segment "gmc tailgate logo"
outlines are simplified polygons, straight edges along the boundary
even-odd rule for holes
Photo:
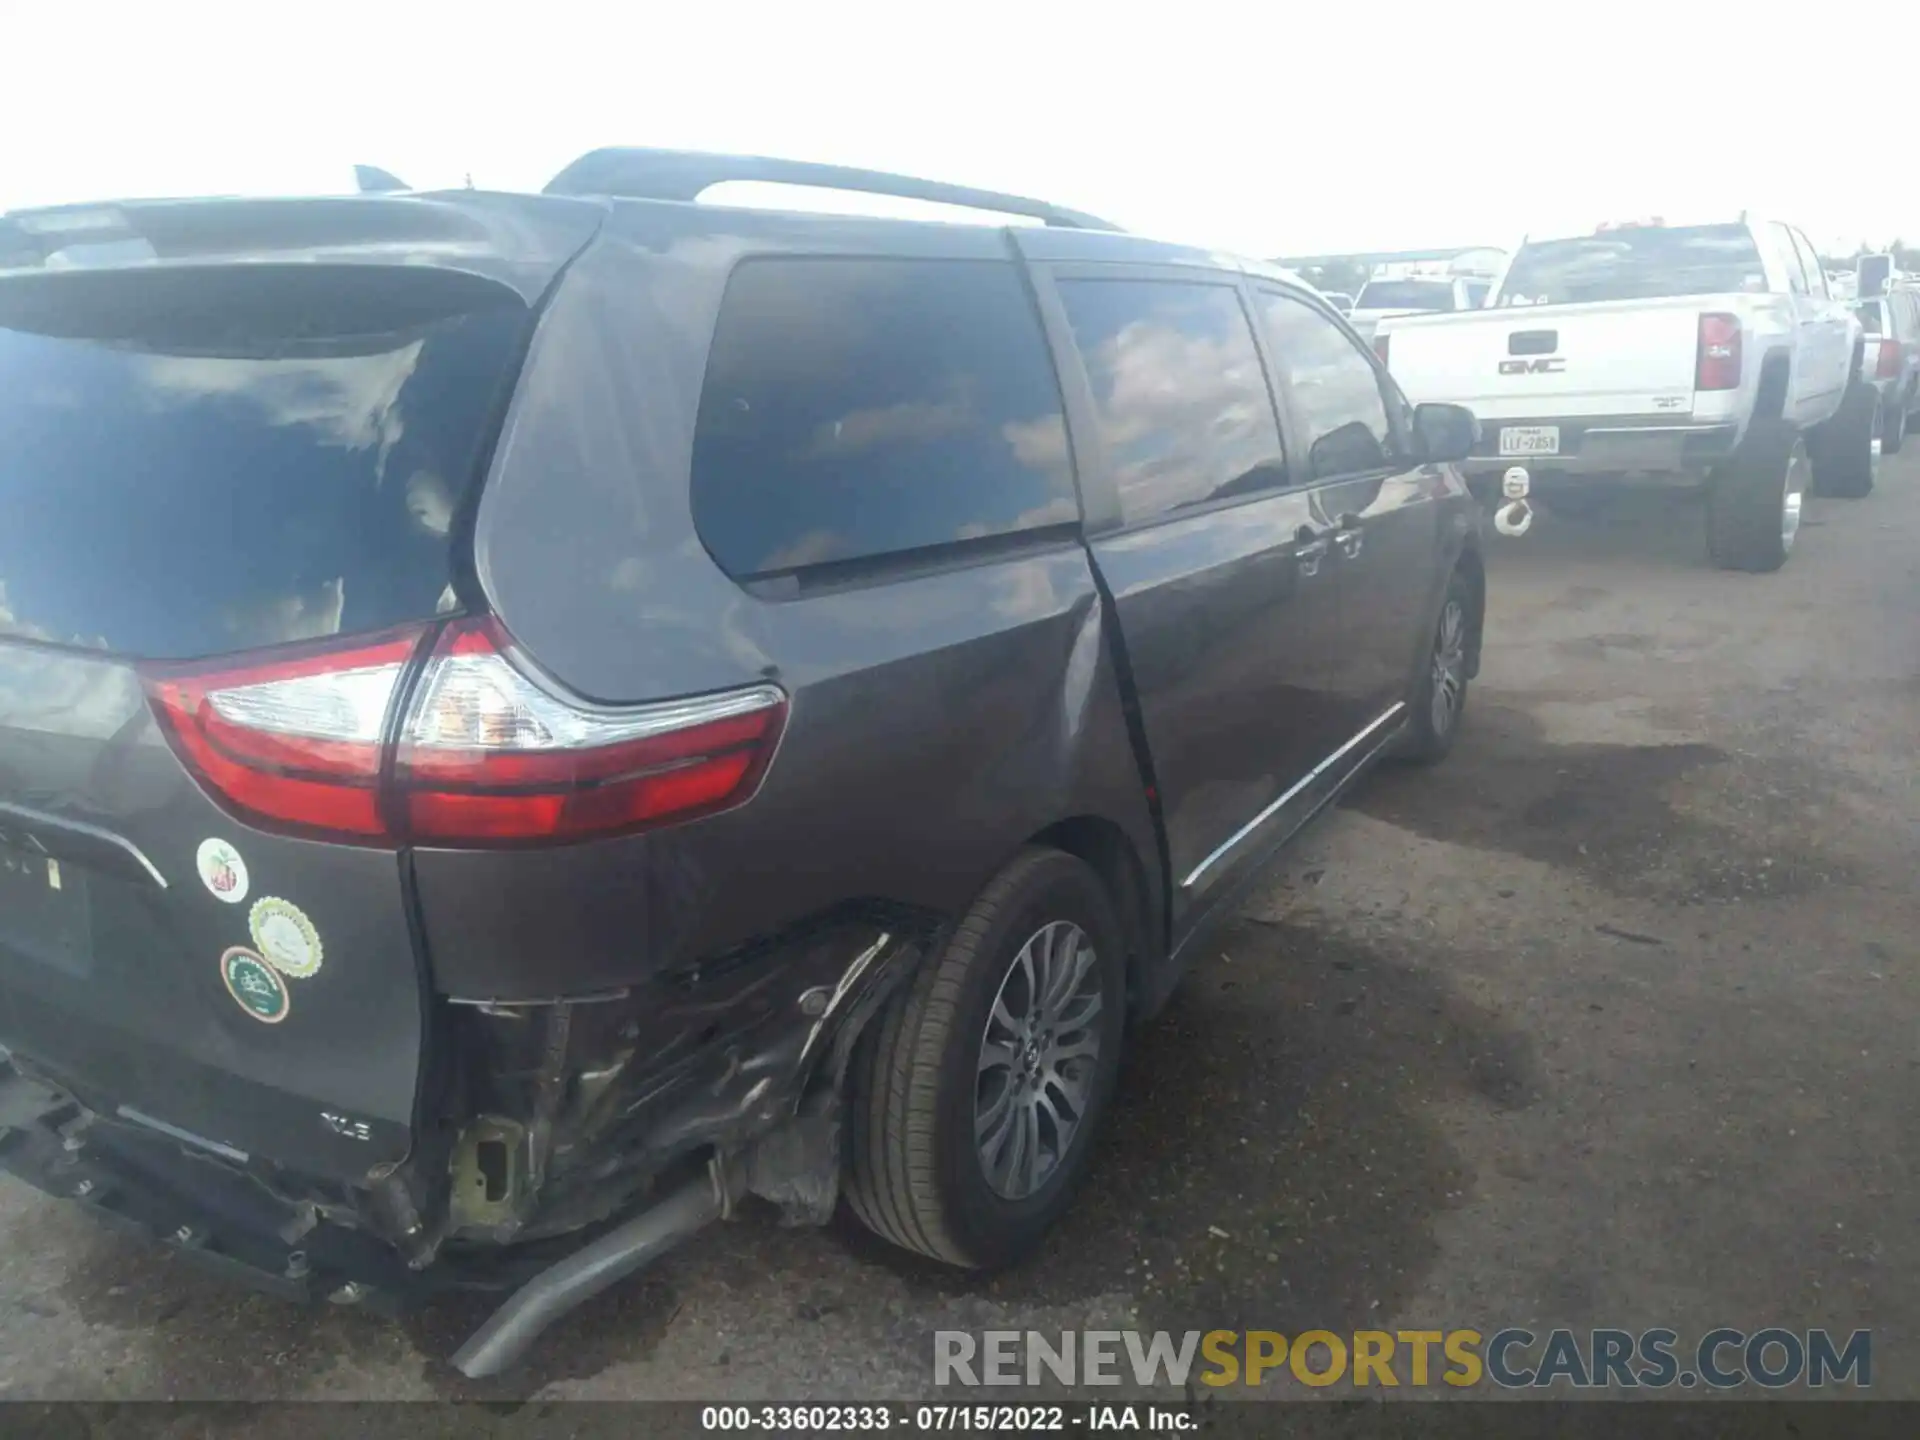
[[[1552,374],[1564,371],[1566,361],[1559,357],[1542,357],[1529,359],[1507,359],[1499,362],[1499,373],[1503,376],[1530,374]]]

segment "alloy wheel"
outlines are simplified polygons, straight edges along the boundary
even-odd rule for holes
[[[1057,1171],[1070,1149],[1091,1101],[1101,1043],[1098,1021],[1103,1005],[1098,957],[1085,931],[1069,921],[1055,921],[1042,926],[1019,948],[995,996],[981,1040],[976,1073],[975,1140],[982,1171],[990,1188],[1003,1199],[1020,1201],[1034,1195]]]
[[[1448,598],[1441,614],[1433,652],[1430,709],[1431,728],[1435,735],[1445,735],[1452,729],[1464,697],[1466,626],[1464,606],[1458,598]]]
[[[1805,496],[1810,478],[1810,461],[1804,444],[1796,442],[1790,455],[1783,487],[1781,521],[1782,552],[1791,550],[1801,524]]]

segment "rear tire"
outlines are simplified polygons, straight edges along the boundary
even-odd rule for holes
[[[993,1269],[1009,1264],[1036,1246],[1068,1206],[1083,1175],[1118,1073],[1125,1018],[1125,946],[1112,903],[1098,875],[1082,861],[1057,850],[1025,849],[995,876],[909,985],[873,1023],[857,1050],[849,1096],[848,1206],[867,1228],[897,1246],[964,1269]],[[1049,936],[1059,975],[1081,977],[1056,996],[1044,995]],[[1079,1096],[1078,1112],[1062,1143],[1063,1116],[1073,1113],[1072,1095]],[[1028,1145],[1037,1161],[1022,1171]],[[1022,1070],[1037,1061],[1031,1085]]]
[[[1908,415],[1904,405],[1897,402],[1882,423],[1882,455],[1897,455],[1902,449],[1908,424]]]
[[[1755,419],[1734,456],[1714,472],[1708,494],[1708,553],[1718,568],[1761,573],[1773,572],[1783,566],[1797,536],[1810,467],[1806,441],[1789,421]]]
[[[1857,500],[1870,494],[1875,483],[1880,415],[1879,393],[1866,380],[1852,380],[1838,412],[1817,430],[1809,447],[1813,466],[1813,477],[1817,494]]]
[[[1457,568],[1449,579],[1430,645],[1421,661],[1409,702],[1412,714],[1394,757],[1409,763],[1431,765],[1445,758],[1453,748],[1464,716],[1468,690],[1467,657],[1474,611],[1473,589],[1466,578]]]

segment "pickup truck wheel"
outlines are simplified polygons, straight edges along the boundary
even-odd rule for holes
[[[1419,764],[1433,764],[1444,758],[1452,749],[1460,727],[1467,698],[1467,658],[1473,601],[1472,591],[1465,577],[1456,569],[1451,578],[1435,626],[1433,638],[1412,686],[1409,705],[1412,714],[1393,758]]]
[[[1767,573],[1779,569],[1792,549],[1801,522],[1802,508],[1812,469],[1806,441],[1791,423],[1783,420],[1754,420],[1737,453],[1711,477],[1708,499],[1708,546],[1711,559],[1719,568]]]
[[[1032,1249],[1064,1211],[1089,1164],[1092,1141],[1117,1079],[1125,1015],[1125,945],[1111,900],[1096,873],[1073,855],[1028,848],[997,874],[906,989],[873,1024],[857,1050],[849,1100],[848,1203],[863,1225],[895,1245],[965,1269],[997,1269]]]
[[[1896,403],[1882,420],[1882,455],[1897,455],[1903,447],[1908,418],[1905,407]]]
[[[1857,379],[1851,383],[1839,411],[1819,428],[1810,447],[1816,493],[1839,498],[1863,498],[1872,492],[1877,470],[1881,419],[1878,393],[1871,384]]]

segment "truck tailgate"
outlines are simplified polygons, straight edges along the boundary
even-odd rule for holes
[[[1389,339],[1389,369],[1413,401],[1462,403],[1484,419],[1547,417],[1682,415],[1692,410],[1699,315],[1718,308],[1713,297],[1678,298],[1494,309],[1439,316],[1387,320],[1380,329]]]

